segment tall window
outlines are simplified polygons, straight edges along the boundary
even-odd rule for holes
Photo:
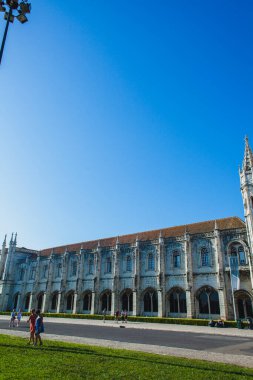
[[[44,264],[42,274],[42,278],[46,278],[47,274],[48,267],[49,266],[45,265]]]
[[[30,270],[30,274],[29,278],[30,280],[34,280],[35,278],[35,267],[33,266]]]
[[[132,262],[131,257],[129,254],[126,259],[126,271],[131,272],[132,270]]]
[[[157,292],[155,291],[147,291],[144,295],[143,301],[144,303],[144,312],[151,312],[151,313],[159,311],[158,310],[158,303]]]
[[[24,273],[25,271],[23,267],[21,267],[19,271],[19,281],[23,281],[24,279]]]
[[[109,257],[107,257],[106,262],[106,273],[111,273],[112,269],[112,265],[111,258]]]
[[[148,270],[150,271],[154,271],[155,269],[154,255],[151,253],[149,253],[148,256]]]
[[[61,274],[62,264],[60,263],[57,264],[57,269],[56,274],[57,278],[61,277]]]
[[[78,261],[74,260],[72,262],[72,274],[71,272],[72,276],[76,276],[77,272],[77,262]]]
[[[238,249],[239,259],[240,265],[245,265],[246,263],[246,259],[244,249],[242,245],[240,245]]]
[[[175,268],[179,268],[181,264],[180,255],[180,253],[178,251],[174,251],[173,254],[173,265]]]
[[[207,247],[202,247],[201,250],[201,265],[204,266],[208,266],[209,264],[208,252],[206,248]]]
[[[93,263],[94,263],[93,259],[89,259],[88,262],[88,272],[89,274],[93,274]]]

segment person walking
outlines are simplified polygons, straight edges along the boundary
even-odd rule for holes
[[[115,320],[118,324],[119,321],[119,317],[120,313],[118,309],[115,313]]]
[[[16,315],[15,309],[13,309],[11,313],[11,317],[9,327],[15,327],[15,323]]]
[[[31,313],[28,320],[27,319],[27,323],[29,323],[30,331],[30,338],[28,344],[31,344],[31,341],[34,345],[35,341],[34,343],[35,328],[35,324],[37,316],[35,312],[35,309],[33,309],[32,308]]]
[[[36,312],[37,316],[35,324],[35,341],[34,345],[36,346],[39,340],[40,346],[44,344],[43,343],[40,334],[44,332],[44,328],[43,317],[41,314],[40,310],[38,309]]]
[[[105,324],[106,312],[106,308],[104,308],[103,311],[103,321]]]
[[[17,314],[17,327],[19,327],[22,317],[22,313],[20,308]]]

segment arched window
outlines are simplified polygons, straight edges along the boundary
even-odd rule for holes
[[[246,263],[246,258],[243,246],[241,244],[238,248],[239,260],[240,265],[245,265]]]
[[[29,293],[28,293],[25,298],[25,310],[29,310],[30,302],[30,298],[31,294]]]
[[[45,279],[47,277],[48,265],[44,265],[43,267],[42,274],[42,278]]]
[[[40,294],[39,295],[37,299],[37,309],[41,310],[42,308],[43,298],[43,294],[42,293]]]
[[[206,247],[202,247],[201,250],[201,265],[203,266],[207,266],[209,265],[209,261],[208,252]]]
[[[219,300],[217,291],[210,289],[202,289],[200,293],[199,294],[199,313],[202,314],[209,314],[207,315],[214,314],[220,314]]]
[[[125,311],[129,312],[133,311],[133,293],[129,291],[130,292],[124,292],[122,296],[122,310],[127,310]]]
[[[91,300],[92,296],[91,293],[87,293],[84,295],[83,302],[83,310],[88,311],[92,310],[91,309]]]
[[[179,251],[174,251],[173,254],[173,264],[174,268],[179,268],[181,264],[180,255]]]
[[[101,298],[101,302],[102,312],[103,310],[110,311],[111,311],[111,292],[106,292],[105,294],[104,292]]]
[[[109,257],[107,257],[106,262],[106,273],[111,273],[112,271],[112,265],[111,258]]]
[[[52,298],[51,307],[52,310],[56,310],[57,308],[57,298],[58,298],[56,293],[54,293]]]
[[[18,305],[18,303],[19,293],[16,293],[14,297],[13,308],[16,309]]]
[[[131,272],[132,270],[132,262],[131,257],[129,254],[126,259],[126,271]]]
[[[169,298],[170,304],[170,312],[173,313],[185,313],[187,312],[186,307],[186,295],[184,291],[182,290],[175,290],[177,291],[173,291],[170,295],[170,300]]]
[[[154,255],[151,253],[149,253],[148,256],[148,270],[150,271],[154,271],[155,269]]]
[[[93,274],[93,263],[94,263],[93,259],[90,258],[88,261],[88,272],[89,274]]]
[[[67,302],[66,309],[69,311],[73,309],[74,298],[74,294],[72,291],[67,297]]]
[[[21,267],[19,273],[19,281],[23,281],[24,280],[24,276],[25,270],[23,267]]]
[[[158,305],[157,292],[155,291],[147,291],[144,295],[143,302],[144,300],[144,312],[157,312],[158,310]]]
[[[35,278],[35,276],[36,270],[34,266],[32,266],[30,270],[30,274],[29,278],[30,280],[34,280]]]

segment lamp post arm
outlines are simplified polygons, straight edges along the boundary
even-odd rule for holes
[[[4,34],[1,47],[0,54],[0,64],[1,64],[4,48],[7,35],[10,21],[10,19],[12,15],[12,8],[11,6],[8,13],[8,17],[7,20]]]

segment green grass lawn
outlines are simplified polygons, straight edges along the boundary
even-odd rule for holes
[[[165,379],[182,380],[192,379],[196,380],[207,379],[234,379],[238,380],[245,379],[253,379],[253,370],[230,365],[211,363],[204,361],[193,360],[142,353],[124,350],[118,350],[89,346],[49,341],[45,341],[43,347],[38,347],[28,346],[26,339],[10,336],[0,335],[0,379],[58,379],[125,379],[130,379],[134,380],[141,379],[154,379],[161,380]]]

